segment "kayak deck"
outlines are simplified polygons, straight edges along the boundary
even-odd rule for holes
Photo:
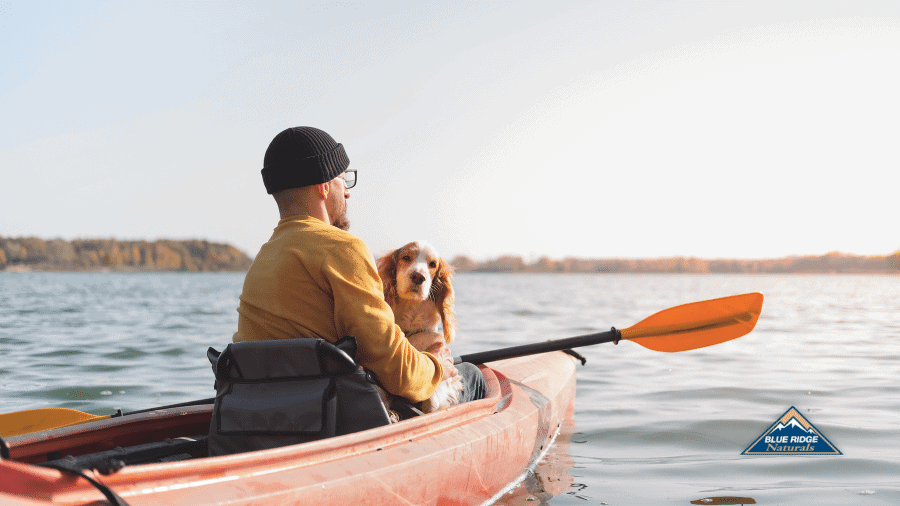
[[[198,436],[207,434],[212,409],[211,405],[152,411],[9,438],[12,461],[0,461],[0,504],[82,504],[104,500],[100,492],[81,477],[33,464],[61,458],[109,451],[112,456],[121,448],[152,444],[168,439],[185,451],[169,456],[176,461],[126,466],[108,475],[92,474],[130,504],[296,504],[313,500],[320,504],[483,504],[521,477],[552,442],[562,421],[572,412],[575,391],[574,358],[559,352],[493,362],[482,368],[488,387],[487,398],[383,427],[304,444],[218,457],[204,457],[205,448]],[[178,437],[196,439],[198,446]]]

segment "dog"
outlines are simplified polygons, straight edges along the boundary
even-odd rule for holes
[[[379,258],[376,263],[383,286],[385,300],[394,312],[395,321],[415,348],[420,351],[434,352],[454,341],[456,322],[453,306],[454,294],[452,284],[452,269],[426,241],[414,241]],[[422,403],[422,412],[430,413],[458,403],[459,393],[463,388],[461,378],[457,375],[441,382],[431,397]]]

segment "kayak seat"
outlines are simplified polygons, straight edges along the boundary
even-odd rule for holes
[[[389,424],[389,416],[375,387],[375,380],[355,362],[356,342],[353,337],[346,337],[333,344],[320,339],[305,338],[231,343],[220,353],[210,347],[207,353],[215,375],[216,394],[210,426],[208,442],[209,456],[225,455],[297,444],[360,431]]]

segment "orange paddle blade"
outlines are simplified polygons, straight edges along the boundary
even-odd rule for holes
[[[653,351],[674,352],[691,350],[717,344],[743,336],[753,330],[761,312],[763,297],[761,293],[744,294],[686,304],[667,309],[657,313],[626,329],[621,330],[622,339],[629,339]]]
[[[100,416],[66,408],[43,408],[4,414],[0,414],[0,436],[11,437],[23,434],[48,430],[102,419],[111,418],[107,416]]]

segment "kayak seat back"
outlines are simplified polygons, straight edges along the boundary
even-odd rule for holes
[[[292,445],[360,431],[389,424],[390,420],[372,379],[355,361],[356,343],[354,337],[346,337],[334,344],[318,339],[307,338],[230,343],[221,354],[211,347],[207,354],[216,377],[216,395],[210,426],[208,444],[210,457]]]

